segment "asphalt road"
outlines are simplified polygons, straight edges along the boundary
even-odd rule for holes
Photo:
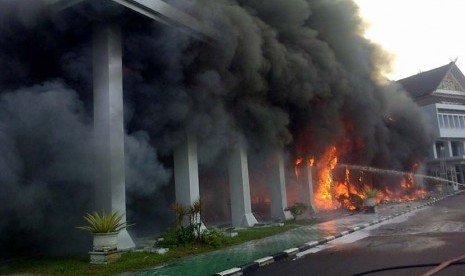
[[[432,206],[397,218],[379,225],[371,227],[336,240],[327,245],[313,250],[308,254],[291,259],[280,261],[261,268],[246,275],[277,275],[281,276],[308,275],[397,275],[421,275],[435,266],[412,267],[443,262],[465,254],[465,192],[439,202]],[[464,265],[451,265],[435,275],[465,275],[465,258]],[[413,266],[409,268],[393,269],[400,266]],[[386,269],[386,270],[373,273],[365,273],[370,271]]]

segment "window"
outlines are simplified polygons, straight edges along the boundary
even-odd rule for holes
[[[437,116],[438,123],[440,128],[464,129],[465,129],[465,115],[460,113],[455,114],[447,113],[438,113]]]
[[[461,143],[457,141],[452,141],[451,144],[452,156],[460,156],[461,152]]]
[[[444,116],[441,114],[438,115],[439,127],[443,128],[444,126]]]
[[[459,165],[455,166],[455,167],[457,182],[462,183],[463,183],[462,176],[460,168],[460,166]]]
[[[441,158],[445,157],[445,149],[444,142],[442,141],[438,141],[435,143],[436,155],[437,153],[437,158]]]

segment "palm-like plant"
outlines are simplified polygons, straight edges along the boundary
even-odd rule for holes
[[[366,188],[362,190],[363,194],[367,197],[365,198],[375,198],[379,196],[382,192],[378,189],[374,188]]]
[[[202,225],[201,220],[201,216],[203,205],[201,200],[199,197],[188,209],[188,214],[190,218],[190,224],[194,229],[194,233],[198,240],[199,239],[201,238],[201,229]]]
[[[176,219],[175,220],[176,227],[178,227],[183,228],[184,224],[184,218],[187,214],[188,212],[188,208],[177,202],[176,202],[171,205],[171,208],[175,214]]]
[[[194,202],[189,208],[189,214],[201,214],[203,205],[201,200],[200,198],[195,201]]]
[[[91,213],[88,213],[82,217],[87,221],[88,225],[76,227],[76,228],[87,231],[91,233],[107,233],[118,232],[123,229],[131,225],[127,225],[127,223],[122,221],[124,215],[120,215],[116,212],[110,213],[112,214],[107,214],[104,212],[101,214],[95,212]]]

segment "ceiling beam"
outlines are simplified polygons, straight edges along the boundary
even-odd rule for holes
[[[214,31],[201,21],[181,10],[161,0],[106,0],[108,1],[116,3],[152,19],[181,30],[192,36],[193,36],[199,39],[208,41],[214,39]],[[45,0],[52,12],[58,12],[88,0]]]
[[[192,35],[209,39],[213,38],[213,31],[197,19],[165,2],[160,0],[111,0],[117,3],[159,22],[187,31]]]
[[[50,10],[53,12],[59,12],[65,9],[78,4],[87,0],[46,0],[46,2],[49,6]]]

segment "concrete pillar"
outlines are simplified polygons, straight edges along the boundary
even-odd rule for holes
[[[278,220],[287,220],[292,218],[292,215],[287,211],[283,210],[289,206],[287,206],[286,183],[285,177],[284,158],[284,154],[282,150],[277,150],[275,154],[272,167],[270,173],[270,178],[268,182],[269,183],[270,199],[271,218]]]
[[[199,190],[198,162],[197,155],[197,147],[196,136],[189,134],[187,134],[182,144],[175,149],[174,154],[174,163],[175,185],[175,190],[176,202],[177,202],[185,206],[191,206],[200,197]]]
[[[446,155],[446,158],[452,157],[453,156],[452,152],[452,148],[451,141],[449,140],[445,142],[447,143],[446,144],[448,155]]]
[[[302,176],[300,177],[299,186],[299,200],[308,207],[307,212],[309,214],[316,212],[317,210],[315,206],[314,200],[313,181],[313,176],[312,169],[313,171],[313,166],[309,166],[306,164],[303,168],[302,172],[303,172]]]
[[[93,78],[94,100],[94,129],[95,151],[95,165],[96,203],[97,211],[116,212],[123,215],[123,220],[126,221],[125,178],[124,139],[123,96],[123,86],[121,36],[120,27],[115,24],[106,23],[95,26],[93,37]],[[118,236],[118,249],[126,249],[133,248],[135,244],[125,228]]]
[[[231,211],[232,227],[250,227],[256,224],[257,220],[252,213],[251,208],[250,190],[249,183],[248,166],[246,145],[242,138],[239,140],[230,152],[228,169],[231,198]]]

